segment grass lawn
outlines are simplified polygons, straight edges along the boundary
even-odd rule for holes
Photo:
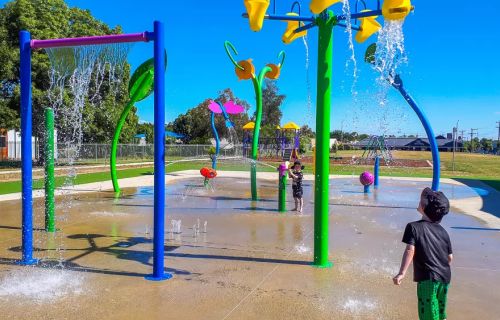
[[[94,173],[82,174],[77,175],[74,180],[74,185],[83,184],[110,180],[110,173],[108,171]],[[204,166],[211,165],[206,161],[194,161],[192,162],[179,162],[168,165],[167,164],[166,171],[171,172],[194,169],[198,170]],[[154,171],[153,167],[147,167],[143,168],[138,168],[118,170],[118,178],[126,178],[135,177],[143,175],[152,175]],[[0,182],[0,195],[4,194],[21,192],[21,181]],[[250,167],[241,163],[226,163],[222,161],[218,164],[218,170],[235,171],[245,171]],[[33,181],[33,189],[44,189],[43,179],[37,179]],[[56,177],[56,187],[62,186],[65,182],[67,178],[62,176],[60,177]],[[258,171],[274,171],[274,168],[263,165],[258,165]]]
[[[500,191],[500,156],[460,153],[456,153],[455,164],[455,171],[452,170],[452,153],[441,152],[441,173],[443,178],[452,178],[480,180]],[[407,177],[432,177],[432,168],[412,168],[390,167],[381,167],[380,172],[382,176]],[[372,166],[330,165],[330,174],[351,175],[356,176],[366,170],[373,171]],[[167,166],[166,171],[171,172],[193,169],[197,170],[204,166],[210,166],[210,161],[191,161],[187,162],[177,162]],[[81,174],[76,176],[74,184],[82,184],[110,180],[109,171],[95,173]],[[420,159],[431,160],[431,152],[407,151],[394,151],[393,156],[397,159]],[[249,164],[241,161],[219,161],[217,170],[245,171],[249,170]],[[153,167],[118,170],[119,178],[134,177],[153,173]],[[16,181],[0,183],[0,194],[21,192],[21,181]],[[268,163],[268,165],[258,164],[258,171],[275,172],[278,163]],[[363,151],[339,151],[335,156],[361,156]],[[33,184],[35,189],[43,189],[43,179],[37,179]],[[62,186],[66,177],[56,177],[56,186]],[[304,171],[312,174],[312,166],[307,166]]]

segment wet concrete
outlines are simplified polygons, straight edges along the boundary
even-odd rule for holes
[[[0,312],[2,319],[417,319],[415,288],[410,275],[399,288],[392,285],[391,277],[397,272],[404,245],[400,242],[405,223],[420,218],[415,210],[421,189],[429,183],[406,181],[381,181],[382,187],[367,195],[363,194],[356,178],[332,179],[330,215],[330,255],[334,266],[328,270],[311,267],[313,241],[312,182],[305,181],[305,206],[303,216],[290,212],[283,215],[277,212],[276,181],[259,181],[261,201],[250,202],[248,179],[217,178],[214,190],[204,190],[201,179],[181,180],[167,186],[166,230],[166,269],[175,275],[170,281],[150,282],[142,278],[151,272],[153,191],[151,187],[125,189],[121,199],[116,200],[111,192],[71,195],[71,203],[63,197],[58,198],[58,233],[51,237],[42,231],[35,231],[36,256],[44,260],[39,267],[23,267],[13,264],[20,256],[20,212],[19,201],[0,203]],[[453,241],[455,257],[449,307],[449,319],[496,319],[500,313],[500,291],[495,289],[500,283],[499,265],[500,230],[488,227],[479,220],[461,213],[451,212],[443,222]],[[444,184],[443,189],[452,199],[464,199],[475,196],[484,191],[461,186]],[[37,229],[43,226],[43,202],[35,200]],[[171,232],[171,219],[182,220],[182,234]],[[197,236],[193,229],[199,222],[201,231]],[[64,270],[58,269],[59,259]],[[206,220],[207,232],[202,231]]]

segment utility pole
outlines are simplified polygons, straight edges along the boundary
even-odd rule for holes
[[[464,133],[465,135],[465,130],[460,130],[461,134],[460,136],[462,140],[462,145],[461,152],[464,152],[464,146],[465,138]]]
[[[459,120],[458,120],[456,125],[453,129],[453,136],[452,134],[453,142],[453,149],[452,166],[452,171],[455,172],[455,155],[457,142],[458,136],[458,126]]]
[[[500,121],[495,122],[497,123],[498,132],[497,143],[496,154],[500,154]]]
[[[478,131],[477,127],[476,129],[471,128],[470,131],[470,143],[471,153],[475,150],[474,148],[474,144],[473,137],[475,133],[477,137],[478,135]],[[477,132],[474,132],[475,131]]]

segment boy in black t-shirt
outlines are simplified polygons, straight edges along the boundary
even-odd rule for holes
[[[301,213],[303,208],[303,198],[302,200],[303,192],[303,188],[302,184],[303,176],[302,170],[303,168],[300,161],[296,160],[294,163],[292,168],[289,168],[289,175],[293,180],[292,185],[293,195],[295,203],[295,208],[292,210]]]
[[[449,202],[446,196],[441,192],[436,192],[426,187],[422,192],[418,212],[422,214],[422,219],[408,224],[405,229],[402,241],[407,244],[403,257],[399,273],[393,279],[394,285],[399,285],[403,279],[410,264],[413,260],[414,280],[417,284],[418,312],[420,320],[443,320],[447,319],[446,312],[447,293],[451,277],[450,265],[453,258],[451,242],[448,233],[440,224],[443,217],[449,210]]]

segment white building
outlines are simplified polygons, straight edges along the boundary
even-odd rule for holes
[[[15,130],[1,131],[0,129],[0,160],[21,160],[21,132]],[[34,137],[31,138],[32,148],[32,158],[34,161],[37,157],[39,149],[40,148],[38,139]],[[57,130],[54,133],[54,138],[56,142],[54,148],[55,148],[54,153],[55,158],[57,158]]]

